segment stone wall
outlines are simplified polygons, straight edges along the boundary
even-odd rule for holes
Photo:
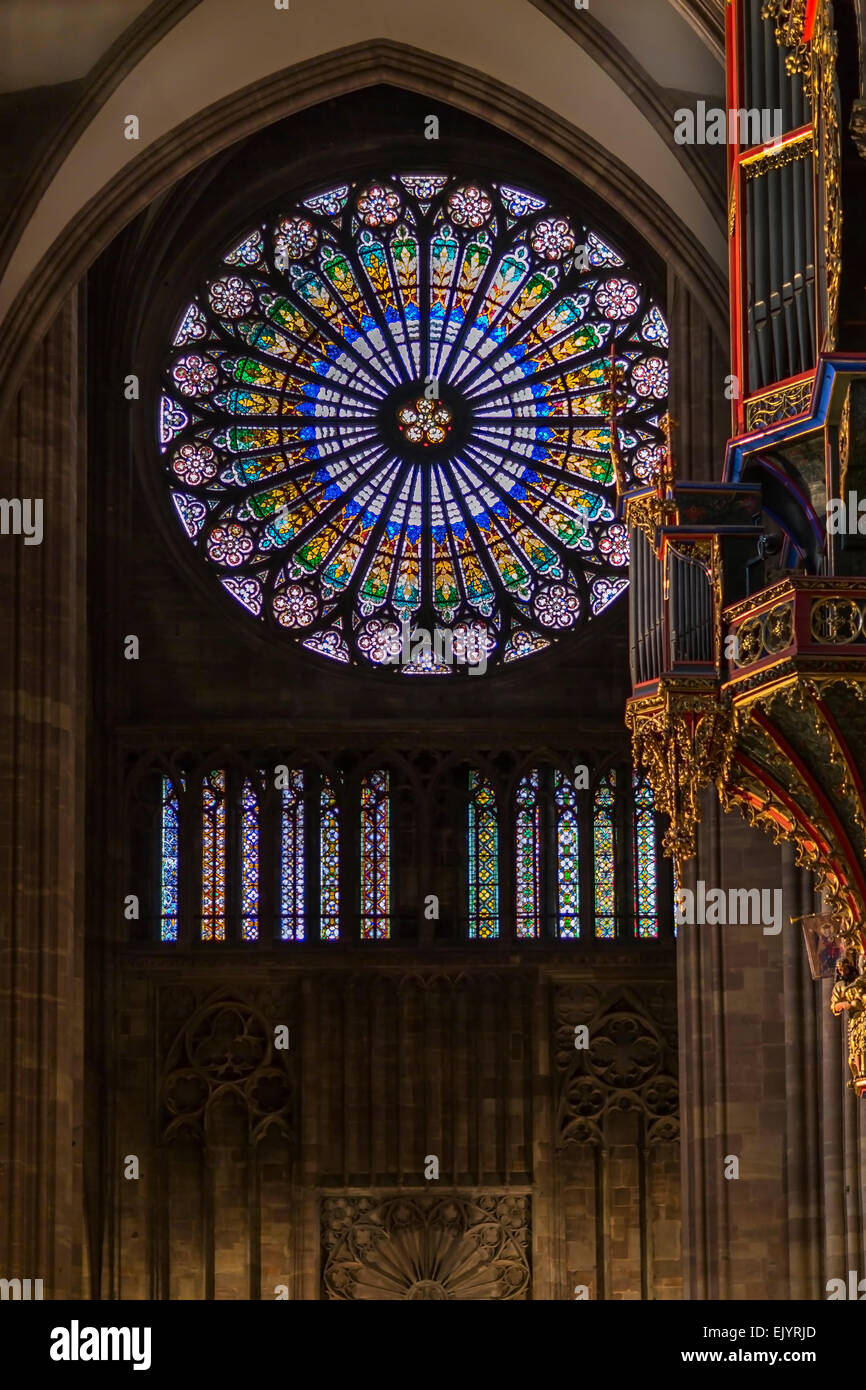
[[[293,965],[283,950],[256,961],[201,956],[193,966],[144,950],[122,952],[114,1047],[118,1085],[112,1104],[104,1297],[139,1298],[353,1298],[627,1298],[679,1296],[679,1190],[674,991],[671,948],[639,946],[598,967],[532,966],[495,948],[486,964],[455,956],[435,966],[407,951],[384,965],[362,947],[350,958]],[[424,1229],[430,1270],[411,1288],[409,1251]],[[588,1048],[575,1049],[574,1019],[588,1024]],[[274,1048],[275,1027],[288,1028],[288,1049]],[[122,1176],[133,1155],[140,1163],[138,1179]],[[481,1264],[468,1258],[483,1227]]]

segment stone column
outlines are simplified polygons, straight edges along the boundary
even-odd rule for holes
[[[680,928],[678,955],[681,1101],[683,1129],[684,1253],[687,1298],[709,1299],[824,1299],[828,1277],[866,1276],[864,1253],[864,1111],[847,1085],[844,1032],[826,1008],[832,982],[811,980],[800,924],[789,921],[816,909],[810,876],[795,866],[793,846],[776,846],[737,815],[723,816],[713,791],[704,796],[697,857],[688,867],[684,885],[693,889],[700,878],[708,888],[782,888],[782,932],[765,936],[761,925],[688,925]],[[739,1159],[739,1177],[724,1178],[726,1156]]]
[[[847,1288],[850,1271],[856,1271],[858,1282],[866,1277],[866,1101],[857,1099],[850,1084],[850,1072],[847,1062],[847,1038],[844,1020],[832,1016],[828,1004],[833,981],[824,980],[821,989],[820,1014],[817,1023],[821,1049],[823,1089],[820,1100],[822,1177],[823,1243],[818,1296],[825,1297],[828,1279],[843,1279]]]
[[[782,884],[785,913],[782,946],[784,1008],[786,1093],[787,1103],[785,1157],[786,1224],[790,1299],[814,1299],[820,1296],[821,1232],[822,1207],[820,1137],[821,1085],[818,1014],[821,1002],[821,986],[811,976],[800,922],[789,923],[789,917],[799,918],[816,910],[811,875],[796,866],[794,845],[783,843],[781,847]]]
[[[0,702],[0,1066],[0,1185],[3,1195],[0,1277],[44,1280],[44,1298],[80,1297],[83,1277],[82,1156],[83,913],[82,909],[85,645],[85,489],[79,346],[79,299],[76,291],[65,304],[28,367],[24,383],[3,425],[4,449],[0,469],[0,494],[5,499],[41,499],[44,531],[40,544],[25,544],[24,534],[0,534]]]
[[[779,935],[764,935],[762,924],[691,924],[680,927],[678,956],[681,1107],[683,1127],[684,1251],[687,1297],[708,1300],[790,1298],[788,1156],[790,1112],[798,1097],[788,1097],[788,1057],[802,1016],[797,1003],[786,1000],[784,962],[787,937],[800,930],[787,925],[788,915],[797,915],[784,881],[782,857],[770,839],[751,829],[738,814],[723,816],[714,792],[705,792],[697,855],[683,885],[694,890],[701,879],[707,889],[782,889],[783,925]],[[803,1142],[802,1121],[796,1114],[790,1143]]]

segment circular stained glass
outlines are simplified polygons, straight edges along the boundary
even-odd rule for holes
[[[402,675],[453,675],[523,658],[592,620],[627,587],[626,529],[616,517],[609,368],[617,365],[616,433],[627,482],[650,480],[663,458],[668,376],[665,318],[613,248],[566,211],[511,185],[439,174],[406,174],[341,184],[309,197],[250,230],[226,255],[181,316],[168,359],[159,406],[159,443],[175,509],[190,542],[227,592],[256,620],[308,650],[338,662],[377,666]]]

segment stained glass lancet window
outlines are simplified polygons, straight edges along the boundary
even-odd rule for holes
[[[601,780],[595,792],[593,811],[594,901],[594,933],[597,938],[613,939],[616,934],[616,829],[615,822],[616,800],[616,771],[611,769]]]
[[[518,785],[516,800],[516,875],[515,892],[517,937],[522,938],[536,938],[540,932],[541,899],[540,868],[541,837],[540,828],[539,774],[537,770],[527,774]]]
[[[554,796],[556,816],[557,914],[557,934],[560,938],[577,939],[580,935],[580,834],[577,793],[569,779],[560,770],[554,773]]]
[[[241,799],[241,934],[244,941],[258,940],[259,928],[260,858],[260,822],[259,801],[256,788],[250,779],[246,779],[243,784]]]
[[[361,783],[361,934],[363,939],[372,940],[388,939],[390,932],[390,833],[389,778],[387,770],[371,772]]]
[[[658,938],[659,932],[658,886],[658,847],[653,793],[649,780],[635,772],[633,781],[634,807],[633,883],[634,887],[634,927],[636,936],[646,939]]]
[[[178,937],[179,883],[179,805],[177,792],[170,778],[163,777],[160,836],[161,861],[160,870],[160,937],[162,941],[176,942]]]
[[[537,192],[449,174],[383,173],[317,191],[252,225],[214,266],[179,317],[166,361],[156,423],[166,486],[188,541],[228,595],[255,621],[321,657],[413,675],[446,677],[528,656],[602,612],[626,588],[627,534],[617,518],[606,373],[612,356],[625,377],[616,426],[623,469],[629,481],[651,478],[663,455],[668,382],[667,330],[662,313],[617,253],[576,215]],[[401,633],[424,615],[424,625],[450,631],[451,660],[406,661]]]
[[[319,808],[320,932],[322,940],[338,940],[340,935],[340,811],[332,781],[325,779],[320,793]]]
[[[469,778],[469,796],[467,821],[468,843],[468,934],[471,939],[493,939],[499,936],[499,835],[495,791],[489,779],[472,769]]]
[[[305,827],[304,776],[303,771],[286,769],[284,774],[286,784],[281,787],[280,836],[280,884],[279,888],[280,936],[282,940],[302,941],[305,936]]]
[[[224,941],[226,917],[226,775],[224,771],[212,771],[202,782],[201,834],[202,842],[201,937],[203,941]]]
[[[248,943],[272,935],[272,924],[265,925],[263,899],[276,911],[278,937],[286,942],[307,940],[306,913],[317,915],[322,939],[336,941],[342,936],[341,859],[345,834],[354,836],[348,852],[359,873],[359,931],[363,940],[387,940],[391,934],[393,853],[389,773],[384,769],[372,771],[360,780],[360,816],[342,822],[342,776],[280,767],[279,796],[271,804],[264,795],[270,773],[211,771],[186,793],[185,775],[159,776],[154,841],[159,857],[157,933],[162,941],[175,942],[187,932],[181,920],[181,845],[201,840],[191,899],[194,927],[204,941],[224,942],[236,932]],[[590,795],[577,791],[566,773],[542,763],[519,779],[509,834],[501,840],[497,791],[490,776],[466,770],[466,933],[471,940],[500,937],[502,870],[514,884],[514,928],[518,939],[540,939],[547,921],[559,939],[577,939],[586,934],[610,940],[625,930],[646,941],[663,936],[659,905],[667,900],[652,787],[641,774],[624,767],[606,772]]]

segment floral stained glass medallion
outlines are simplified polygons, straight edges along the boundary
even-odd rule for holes
[[[487,668],[527,657],[599,615],[626,587],[629,544],[615,510],[608,366],[613,358],[621,374],[615,425],[622,465],[629,480],[648,477],[661,455],[668,386],[667,331],[662,313],[614,249],[567,210],[511,185],[414,172],[328,187],[245,230],[178,317],[160,392],[157,428],[164,472],[181,532],[228,595],[255,621],[322,658],[409,675],[465,675],[473,663],[403,662],[405,625],[432,633],[449,630],[455,655],[470,640],[486,654]]]

